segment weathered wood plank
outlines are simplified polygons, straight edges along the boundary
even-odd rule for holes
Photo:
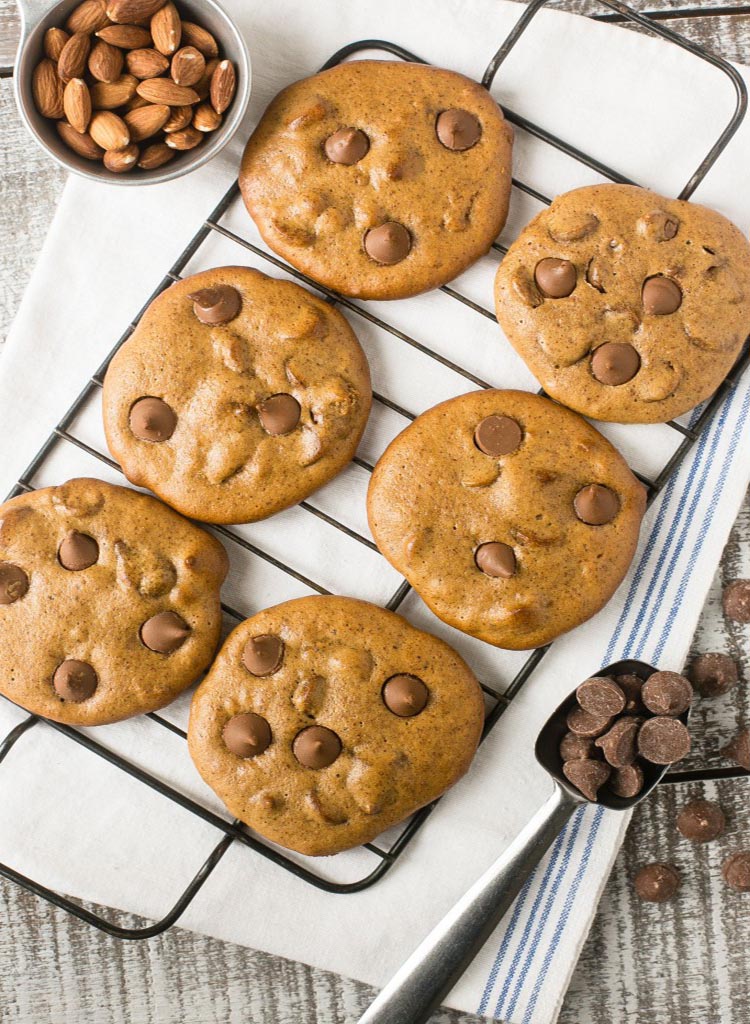
[[[721,861],[734,849],[750,846],[749,781],[665,787],[635,816],[578,967],[562,1013],[562,1024],[609,1024],[629,1021],[641,1024],[749,1024],[750,984],[744,956],[750,942],[749,902],[727,890],[720,878]],[[253,1021],[275,1024],[342,1024],[356,1020],[373,995],[367,987],[278,958],[175,929],[149,942],[117,943],[7,883],[0,883],[0,1023],[75,1022],[79,1024],[230,1024]],[[0,336],[4,334],[16,309],[65,177],[27,138],[13,106],[10,82],[0,83],[0,176],[3,200],[0,204]],[[696,636],[695,650],[727,650],[741,661],[744,682],[732,695],[696,707],[693,732],[698,738],[691,764],[704,764],[741,723],[750,722],[750,630],[724,623],[720,609],[721,581],[750,573],[750,502],[746,502],[729,544]],[[673,830],[675,808],[691,795],[719,796],[731,822],[725,838],[696,850]],[[739,17],[715,16],[671,21],[669,25],[733,60],[750,61],[750,14]],[[656,859],[673,860],[685,878],[681,897],[664,908],[635,902],[628,879],[641,863]],[[7,63],[14,49],[17,21],[12,0],[0,0],[0,63]],[[471,1024],[479,1018],[445,1012],[435,1017],[436,1024]],[[682,0],[636,1],[638,9],[683,8]],[[565,0],[555,5],[577,10],[602,9],[594,0]],[[702,0],[701,9],[720,6],[720,0]]]

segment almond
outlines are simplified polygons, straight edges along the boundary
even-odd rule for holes
[[[90,48],[89,34],[78,32],[73,34],[63,48],[58,61],[57,71],[60,78],[65,82],[73,78],[79,78],[83,77]]]
[[[155,78],[142,81],[137,85],[137,94],[153,103],[162,103],[172,106],[179,106],[196,103],[199,98],[193,89],[178,85],[169,79],[163,78]]]
[[[164,128],[165,133],[170,133],[181,130],[190,125],[193,115],[193,107],[188,105],[172,107],[170,119],[165,123]]]
[[[122,173],[131,170],[136,166],[139,156],[139,148],[135,145],[131,144],[118,150],[112,150],[106,151],[103,158],[104,166],[113,173]]]
[[[210,95],[211,103],[217,113],[222,114],[229,106],[234,96],[236,85],[236,79],[234,67],[231,61],[224,59],[218,64],[211,79],[210,88]]]
[[[109,25],[96,33],[98,38],[114,46],[127,50],[141,48],[150,46],[152,41],[150,32],[144,28],[132,25]]]
[[[168,57],[176,52],[180,44],[182,30],[180,17],[174,4],[169,0],[151,18],[150,28],[155,48]]]
[[[199,25],[191,22],[182,21],[181,25],[183,45],[189,45],[193,46],[201,52],[206,59],[218,57],[219,51],[217,43],[214,37],[206,29]]]
[[[222,121],[222,116],[215,111],[211,104],[203,102],[197,107],[193,119],[193,127],[199,131],[204,133],[216,130],[220,125]]]
[[[63,48],[69,39],[69,34],[62,29],[55,27],[51,27],[45,32],[44,39],[44,50],[46,57],[56,62],[58,61]]]
[[[73,78],[65,85],[63,100],[65,116],[72,127],[77,131],[82,134],[86,131],[91,117],[92,109],[92,103],[89,89],[84,80],[79,78]]]
[[[114,150],[121,149],[129,145],[130,140],[128,128],[124,121],[119,116],[108,110],[98,110],[92,116],[89,127],[89,133],[96,144],[100,146],[105,150]]]
[[[201,79],[194,87],[201,100],[206,100],[209,96],[211,79],[216,68],[219,62],[217,58],[213,58],[207,62],[205,71]]]
[[[166,136],[165,140],[165,144],[172,149],[180,151],[189,150],[198,145],[203,139],[203,134],[192,126],[173,132]]]
[[[150,105],[149,102],[136,94],[124,105],[123,109],[126,113]]]
[[[166,105],[149,105],[129,112],[124,115],[124,120],[129,129],[131,141],[139,142],[159,132],[164,126],[170,116],[170,108]]]
[[[172,59],[171,66],[171,77],[176,84],[184,86],[192,86],[201,80],[205,72],[206,62],[204,56],[195,47],[185,46],[178,50]]]
[[[106,14],[114,23],[135,24],[153,16],[164,4],[167,0],[109,0],[106,9]]]
[[[71,33],[84,33],[88,34],[98,31],[110,23],[106,13],[106,0],[83,0],[73,11],[66,23],[66,29]]]
[[[79,155],[88,160],[102,160],[105,151],[96,144],[88,133],[81,134],[65,121],[59,121],[55,124],[62,141]]]
[[[167,163],[176,155],[175,151],[166,146],[162,141],[151,145],[144,149],[138,162],[138,166],[145,170],[149,170],[157,168]]]
[[[116,81],[121,75],[123,67],[123,53],[119,48],[104,41],[99,38],[94,44],[88,57],[88,67],[92,76],[99,81],[109,83]]]
[[[149,48],[131,50],[126,55],[125,59],[129,72],[137,78],[143,80],[157,77],[167,70],[169,63],[167,58],[155,49]]]
[[[137,80],[131,75],[125,74],[112,83],[98,82],[94,83],[91,88],[92,107],[96,110],[112,110],[124,105],[135,95]],[[120,148],[118,147],[104,147],[108,148]]]
[[[37,109],[44,117],[53,118],[60,118],[64,115],[63,94],[63,86],[58,75],[54,62],[49,59],[43,59],[35,68],[32,77],[32,91]]]

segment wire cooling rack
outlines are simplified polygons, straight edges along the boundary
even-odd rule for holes
[[[147,927],[126,927],[98,915],[2,863],[0,874],[111,936],[134,939],[155,936],[176,922],[232,844],[240,843],[311,884],[332,893],[352,893],[373,885],[397,862],[435,805],[417,812],[390,844],[366,844],[365,849],[376,859],[375,867],[353,881],[337,882],[254,836],[238,821],[230,822],[93,739],[87,732],[29,715],[0,742],[0,764],[16,744],[42,723],[213,827],[220,838],[172,908],[157,922]],[[493,385],[359,304],[320,286],[262,247],[246,239],[220,222],[240,194],[235,182],[202,225],[117,342],[112,352],[81,392],[13,489],[11,496],[34,490],[34,478],[60,446],[70,446],[119,472],[117,464],[74,432],[76,420],[84,406],[101,388],[111,357],[133,332],[150,301],[180,277],[207,240],[219,236],[242,247],[256,259],[301,281],[355,318],[363,318],[401,343],[440,363],[475,387],[488,388]],[[678,196],[689,199],[746,116],[747,96],[742,78],[730,64],[617,0],[598,0],[608,11],[599,18],[629,23],[653,33],[717,68],[733,84],[736,105],[728,122]],[[638,474],[652,502],[708,424],[725,395],[748,365],[750,354],[747,343],[734,368],[694,423],[668,423],[680,441],[655,475]],[[518,129],[563,153],[604,178],[615,182],[636,184],[622,174],[504,106],[505,117]],[[485,734],[491,730],[510,702],[527,682],[551,645],[532,651],[502,693],[483,683],[488,706]],[[286,574],[315,594],[330,592],[323,585],[228,527],[212,527],[231,549],[237,545]],[[532,0],[485,70],[481,82],[489,91],[502,64],[522,38],[531,21],[548,0]],[[364,50],[377,50],[406,61],[425,63],[422,58],[387,40],[361,40],[342,48],[324,64],[327,69]],[[315,498],[301,503],[303,511],[376,553],[374,542],[343,521],[315,504]],[[442,293],[494,322],[494,313],[452,287],[444,286]],[[697,772],[674,772],[671,781],[726,777],[741,774],[731,768]],[[385,395],[376,392],[373,400],[409,422],[416,416]],[[385,603],[391,611],[399,608],[409,592],[409,584],[402,580]],[[552,199],[515,177],[512,187],[544,205]],[[185,731],[162,714],[150,714],[151,721],[185,740]],[[245,616],[228,604],[221,605],[232,624]],[[353,461],[368,474],[373,464],[358,456]],[[497,241],[493,247],[501,256],[508,250]],[[692,13],[681,9],[680,16]]]

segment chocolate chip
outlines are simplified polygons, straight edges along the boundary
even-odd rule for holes
[[[145,621],[141,627],[140,636],[142,643],[153,652],[168,654],[176,651],[190,634],[190,628],[181,617],[172,611],[166,611],[157,614]]]
[[[641,767],[637,764],[630,764],[617,769],[612,774],[610,781],[610,788],[613,794],[624,799],[631,799],[640,793],[644,784],[644,776]]]
[[[488,542],[480,545],[475,552],[475,562],[477,566],[484,574],[494,578],[509,578],[516,574],[516,560],[513,548],[502,542]]]
[[[607,762],[615,768],[622,768],[634,763],[636,756],[636,739],[641,723],[641,719],[629,716],[624,716],[617,720],[607,732],[596,740],[595,745],[601,749]]]
[[[408,230],[398,222],[387,222],[366,232],[364,239],[364,246],[367,253],[375,262],[384,265],[393,265],[404,259],[408,254],[411,248],[411,236]]]
[[[637,374],[640,368],[640,356],[632,345],[625,343],[617,343],[607,342],[596,348],[592,355],[591,364],[591,370],[593,375],[599,382],[609,386],[618,386],[628,382]]]
[[[367,135],[359,129],[352,127],[345,127],[336,131],[325,140],[324,147],[326,155],[331,162],[344,165],[353,165],[363,158],[369,150],[369,140]]]
[[[422,680],[412,674],[399,674],[391,677],[386,681],[382,689],[382,698],[387,708],[394,714],[400,717],[412,717],[418,715],[426,706],[429,695],[428,688]]]
[[[217,285],[201,289],[191,294],[187,297],[193,301],[193,312],[199,321],[208,325],[217,325],[226,323],[234,319],[239,314],[242,304],[242,299],[237,289],[229,285]]]
[[[706,653],[698,656],[691,665],[689,674],[694,685],[703,697],[713,697],[722,695],[732,689],[737,683],[739,679],[738,667],[733,658],[726,654],[720,653]]]
[[[271,742],[272,735],[269,724],[265,718],[254,713],[243,713],[233,717],[226,722],[222,732],[223,741],[229,751],[237,756],[245,759],[255,757],[267,749]]]
[[[623,674],[615,677],[615,680],[625,696],[626,700],[625,711],[629,713],[640,712],[644,710],[641,698],[643,680],[639,677],[633,674]]]
[[[722,866],[722,875],[726,883],[732,888],[739,892],[750,892],[750,851],[741,851],[729,857]]]
[[[725,827],[725,816],[719,804],[715,802],[702,799],[693,799],[684,805],[677,816],[676,823],[678,829],[684,837],[694,842],[703,843],[714,839],[721,835]]]
[[[568,714],[566,720],[568,729],[576,735],[588,738],[596,738],[606,731],[611,721],[610,717],[595,716],[579,707],[575,707]]]
[[[638,751],[647,760],[654,764],[665,765],[673,764],[687,755],[691,746],[689,733],[685,725],[675,718],[659,716],[648,720],[642,725],[638,735]]]
[[[620,510],[620,501],[618,496],[608,487],[598,484],[590,484],[580,489],[574,498],[574,509],[579,520],[589,525],[597,526],[606,524],[613,520]]]
[[[726,758],[733,761],[746,770],[750,771],[750,729],[744,729],[720,751],[721,755]]]
[[[644,313],[648,315],[668,315],[673,313],[680,307],[682,300],[682,292],[678,284],[671,278],[659,275],[646,279],[642,291],[642,300]]]
[[[599,760],[577,759],[563,763],[563,772],[566,778],[590,801],[596,801],[598,791],[607,781],[611,772],[611,768]]]
[[[284,654],[284,644],[280,637],[270,634],[263,634],[251,638],[245,646],[242,655],[243,663],[250,673],[256,676],[266,676],[275,673],[281,666]]]
[[[72,571],[83,571],[98,562],[99,550],[97,541],[89,535],[72,531],[63,540],[58,550],[58,559],[63,568]]]
[[[173,435],[177,422],[177,417],[169,405],[161,399],[154,397],[144,397],[135,402],[130,411],[129,418],[129,424],[131,431],[138,439],[153,442],[163,442],[167,440]]]
[[[55,671],[53,677],[53,686],[59,697],[65,700],[77,703],[84,702],[94,694],[98,684],[98,677],[92,666],[85,662],[74,659],[62,661]]]
[[[648,710],[657,715],[677,716],[685,712],[692,704],[693,693],[692,686],[689,680],[675,672],[663,671],[657,671],[652,674],[644,684],[642,690],[642,700]]]
[[[337,759],[342,749],[342,744],[336,733],[325,727],[315,725],[306,728],[297,734],[293,742],[293,753],[299,763],[308,768],[317,769],[327,767]]]
[[[581,707],[598,718],[611,717],[620,713],[624,710],[626,702],[625,695],[619,686],[611,679],[607,677],[592,677],[581,683],[576,692],[576,697]]]
[[[594,744],[592,739],[571,732],[567,732],[560,744],[559,749],[560,757],[563,762],[580,759],[594,759],[596,755]]]
[[[464,151],[474,146],[481,137],[481,126],[476,116],[467,110],[459,108],[453,108],[441,112],[438,116],[436,122],[436,134],[442,145],[451,150],[458,151]]]
[[[744,624],[750,623],[750,580],[746,579],[732,580],[725,588],[723,595],[723,608],[725,617]]]
[[[9,605],[21,599],[28,592],[29,581],[25,572],[15,564],[8,562],[0,562],[0,605]]]
[[[275,436],[288,434],[296,428],[300,420],[301,410],[300,405],[292,395],[282,393],[273,395],[259,405],[258,412],[260,422],[264,430],[269,434]]]
[[[485,454],[494,457],[498,457],[509,454],[517,449],[523,439],[523,432],[521,427],[515,419],[502,415],[490,415],[481,421],[477,426],[474,433],[474,442],[477,448]]]
[[[563,298],[569,296],[576,287],[577,279],[576,267],[569,260],[548,257],[541,260],[536,266],[534,273],[534,278],[537,285],[542,294],[549,298]]]
[[[676,895],[681,883],[680,875],[672,865],[658,863],[651,863],[639,869],[633,879],[634,889],[639,898],[648,902],[663,902],[671,899]]]

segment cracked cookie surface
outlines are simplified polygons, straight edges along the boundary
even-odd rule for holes
[[[664,422],[683,414],[711,395],[731,369],[750,330],[750,244],[737,227],[715,211],[693,203],[669,199],[635,186],[610,184],[581,188],[560,196],[522,231],[499,266],[495,284],[496,316],[506,336],[550,396],[591,418],[619,422]]]
[[[219,590],[229,566],[222,544],[152,497],[93,479],[84,478],[18,496],[0,506],[0,648],[2,652],[1,693],[33,713],[61,722],[85,726],[110,723],[166,706],[208,666],[220,638],[221,616]]]
[[[622,580],[634,554],[645,505],[645,490],[615,448],[580,416],[542,397],[518,391],[487,390],[470,393],[444,402],[423,413],[391,443],[375,467],[368,493],[368,518],[380,552],[401,572],[437,616],[455,627],[501,648],[526,649],[543,645],[591,617],[608,601]]]
[[[372,399],[367,359],[346,320],[329,305],[293,283],[274,279],[250,268],[226,267],[203,272],[174,284],[152,302],[132,336],[115,355],[105,378],[103,401],[105,431],[109,448],[132,483],[147,487],[184,514],[215,524],[257,521],[300,501],[337,474],[352,459],[365,427]]]
[[[318,596],[289,601],[261,612],[233,630],[192,700],[188,735],[189,751],[201,775],[236,817],[273,842],[307,855],[328,855],[364,843],[433,800],[466,772],[478,743],[484,719],[484,702],[476,678],[461,657],[441,640],[416,629],[400,616],[368,603],[348,598]]]
[[[486,89],[458,73],[414,63],[352,60],[289,86],[272,101],[249,141],[241,164],[240,183],[245,204],[268,245],[293,265],[335,291],[355,297],[389,299],[410,296],[448,282],[486,252],[506,221],[511,183],[512,129]]]

